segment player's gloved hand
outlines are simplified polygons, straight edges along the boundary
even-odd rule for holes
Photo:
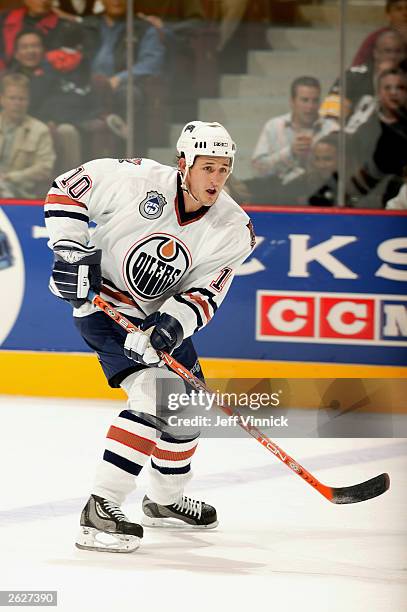
[[[183,337],[183,330],[181,324],[173,317],[165,313],[156,312],[148,316],[143,322],[141,327],[143,331],[127,334],[124,346],[124,352],[127,357],[147,366],[162,366],[164,363],[160,358],[157,351],[162,351],[170,353],[182,343]]]
[[[84,246],[74,241],[66,240],[60,240],[54,246],[54,264],[49,286],[50,290],[57,296],[70,302],[74,307],[78,308],[86,302],[89,290],[93,289],[97,294],[100,290],[102,282],[101,265],[101,259],[102,251],[94,248]]]

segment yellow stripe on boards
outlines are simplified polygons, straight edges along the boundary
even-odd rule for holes
[[[290,362],[247,360],[238,360],[207,358],[200,359],[206,378],[407,378],[407,367],[351,364],[317,363],[303,362]]]
[[[97,359],[93,354],[74,353],[0,351],[0,394],[5,394],[29,396],[96,398],[117,400],[125,398],[125,394],[119,389],[110,389]],[[333,378],[373,378],[377,379],[392,378],[407,378],[407,368],[386,366],[357,365],[239,360],[204,358],[200,360],[207,379],[258,378],[298,379],[303,378],[314,379]]]
[[[31,352],[0,351],[0,370],[2,374],[0,381],[0,394],[31,396],[64,397],[116,399],[126,398],[124,392],[120,389],[111,389],[108,385],[100,365],[95,355],[79,353]]]

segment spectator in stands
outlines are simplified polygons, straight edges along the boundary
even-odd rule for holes
[[[368,194],[371,194],[378,185],[390,175],[405,176],[407,164],[407,121],[404,116],[406,112],[404,108],[399,109],[400,120],[392,123],[385,122],[381,122],[381,131],[373,153],[372,157],[364,162],[351,176],[346,177],[346,195],[347,201],[351,206],[353,201],[357,202]]]
[[[60,49],[64,47],[71,48],[76,48],[80,46],[82,39],[81,31],[78,24],[61,19],[52,11],[52,0],[24,0],[24,7],[10,10],[0,13],[0,69],[5,67],[13,56],[15,39],[19,32],[25,29],[37,29],[43,34],[47,50]]]
[[[396,68],[401,65],[406,58],[406,47],[404,41],[398,31],[392,30],[386,30],[377,36],[373,52],[373,58],[371,62],[366,64],[352,67],[346,72],[346,85],[345,114],[348,119],[353,114],[364,113],[367,106],[374,104],[377,77],[383,69]],[[332,87],[327,97],[321,105],[320,114],[323,116],[338,119],[340,115],[341,89],[339,80],[337,80]]]
[[[62,170],[79,165],[81,160],[99,156],[116,154],[115,139],[109,136],[108,124],[114,120],[121,122],[119,117],[103,117],[102,109],[90,80],[90,70],[86,57],[73,70],[66,72],[57,72],[47,60],[42,35],[36,29],[19,32],[16,38],[14,57],[9,70],[26,75],[30,83],[30,115],[46,123],[50,128],[53,135],[57,152],[58,168]]]
[[[79,130],[70,121],[71,117],[65,117],[73,110],[75,120],[80,118],[75,115],[78,105],[71,99],[75,97],[70,86],[64,94],[66,77],[54,70],[46,58],[43,36],[38,30],[23,30],[16,37],[14,55],[9,67],[9,72],[25,75],[29,80],[29,91],[30,95],[29,114],[47,124],[51,131],[57,155],[57,170],[78,166],[82,158],[81,141]],[[68,102],[73,102],[72,108]],[[86,98],[83,102],[86,106]]]
[[[104,12],[100,15],[85,17],[83,24],[85,36],[85,44],[88,57],[92,58],[91,68],[93,74],[97,76],[100,91],[104,93],[104,101],[106,108],[117,114],[124,119],[126,115],[127,89],[126,42],[126,0],[103,0]],[[148,77],[158,77],[162,74],[165,58],[165,48],[156,29],[144,20],[136,18],[134,24],[134,42],[133,55],[135,62],[133,66],[134,86],[134,119],[137,131],[142,131],[144,118],[143,109],[149,102],[144,99],[144,80]],[[140,153],[140,134],[136,134],[138,152]]]
[[[398,69],[389,69],[379,75],[377,97],[375,110],[363,124],[353,133],[348,135],[347,144],[348,176],[354,175],[361,166],[371,164],[381,136],[384,126],[398,132],[405,133],[407,126],[407,76],[405,72]],[[392,180],[392,192],[388,189],[384,192],[386,185],[383,180],[379,188],[375,190],[368,200],[360,196],[353,204],[359,207],[379,207],[397,192],[402,181],[402,177],[399,173],[398,180]],[[382,155],[391,156],[392,151],[382,151]]]
[[[40,31],[34,29],[32,30],[23,30],[17,35],[15,40],[13,57],[8,67],[8,71],[23,74],[29,79],[30,89],[30,103],[28,111],[30,115],[39,119],[44,120],[41,114],[41,108],[45,100],[48,96],[52,96],[56,88],[57,80],[57,75],[45,58],[45,46],[43,36]]]
[[[315,77],[303,76],[294,80],[291,86],[291,112],[269,120],[263,128],[254,151],[252,159],[254,168],[259,176],[271,175],[287,181],[302,173],[307,166],[313,143],[336,128],[336,123],[328,119],[321,119],[318,114],[320,102],[320,83]]]
[[[389,30],[395,30],[399,32],[406,45],[407,43],[407,0],[386,0],[386,14],[388,19],[389,25],[381,28],[373,32],[367,36],[356,53],[352,62],[352,66],[357,66],[370,63],[372,61],[374,48],[378,37],[384,32]]]
[[[338,137],[337,133],[331,133],[313,144],[311,152],[309,168],[301,175],[284,185],[280,190],[279,202],[283,205],[289,205],[304,206],[308,205],[319,206],[335,206],[337,203],[337,194],[336,183],[333,188],[330,183],[330,178],[338,172]]]
[[[11,74],[2,76],[0,84],[0,194],[4,197],[19,197],[28,198],[40,195],[44,182],[49,180],[52,174],[55,158],[55,154],[50,131],[45,124],[31,117],[27,113],[29,102],[29,83],[27,77],[17,74]]]
[[[301,169],[301,173],[288,181],[282,180],[276,176],[269,176],[246,180],[244,184],[250,195],[246,197],[246,201],[254,204],[294,206],[305,206],[309,205],[322,206],[332,206],[336,204],[337,194],[337,180],[331,180],[333,176],[337,176],[338,166],[338,133],[330,133],[312,144],[309,162],[307,169]]]

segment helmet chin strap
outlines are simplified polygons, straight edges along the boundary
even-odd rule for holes
[[[183,175],[180,171],[181,177],[181,186],[182,190],[186,193],[197,203],[201,206],[210,206],[210,204],[208,203],[204,203],[199,201],[190,190],[186,183],[187,176],[189,171],[189,166],[186,166],[185,174]]]

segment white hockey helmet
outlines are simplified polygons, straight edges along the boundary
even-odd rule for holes
[[[177,142],[176,147],[178,155],[184,155],[187,167],[190,168],[193,164],[196,156],[217,156],[230,158],[230,172],[233,172],[234,158],[236,150],[236,146],[227,130],[221,124],[214,122],[192,121],[185,125]]]

